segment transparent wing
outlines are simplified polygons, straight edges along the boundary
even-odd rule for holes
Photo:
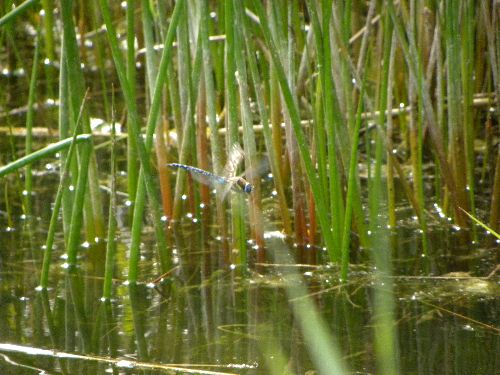
[[[230,182],[226,179],[206,171],[203,171],[207,173],[206,174],[198,173],[197,171],[191,170],[190,169],[190,173],[193,178],[194,179],[199,182],[214,188],[218,186],[225,185],[229,183]]]
[[[233,143],[230,148],[227,159],[226,164],[223,170],[223,177],[227,180],[227,184],[224,185],[222,191],[222,199],[224,200],[231,189],[238,191],[238,189],[234,189],[235,183],[237,180],[235,176],[239,165],[243,159],[244,155],[244,152],[239,143]]]
[[[238,143],[234,143],[230,148],[226,164],[223,170],[222,176],[230,179],[235,177],[238,166],[242,160],[244,156],[244,151]]]
[[[245,171],[237,176],[233,176],[227,177],[228,184],[224,185],[222,195],[222,199],[225,199],[229,191],[232,190],[238,193],[244,193],[248,194],[253,191],[253,187],[248,180],[246,180],[242,177],[248,178],[251,180],[257,178],[267,171],[269,170],[269,162],[267,158],[262,159],[262,160],[252,167],[247,168]],[[241,157],[243,157],[243,150],[237,145],[241,153]]]

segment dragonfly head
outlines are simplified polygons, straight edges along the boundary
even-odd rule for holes
[[[253,189],[253,185],[247,182],[246,182],[244,186],[243,185],[243,190],[244,192],[249,194],[251,193]]]

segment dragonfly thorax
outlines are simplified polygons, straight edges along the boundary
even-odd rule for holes
[[[243,192],[250,194],[253,190],[253,185],[244,179],[240,177],[239,177],[236,182],[236,183]]]

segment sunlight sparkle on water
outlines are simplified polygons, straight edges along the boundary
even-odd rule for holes
[[[130,361],[126,360],[121,360],[115,363],[115,365],[116,367],[127,368],[131,369],[135,367],[134,363]]]
[[[473,332],[475,331],[473,327],[471,325],[467,324],[466,323],[463,327],[464,330]]]
[[[277,230],[273,230],[265,232],[264,233],[264,239],[267,239],[265,240],[272,238],[284,239],[286,238],[285,234]]]

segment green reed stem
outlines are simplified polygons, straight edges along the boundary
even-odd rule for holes
[[[280,155],[276,153],[273,142],[271,129],[269,125],[269,115],[264,100],[264,96],[262,84],[254,52],[255,48],[254,44],[250,42],[249,33],[249,21],[245,18],[243,33],[244,31],[243,39],[249,41],[246,43],[247,53],[247,58],[253,83],[253,87],[256,98],[263,130],[264,140],[270,163],[270,168],[272,172],[279,203],[281,218],[283,222],[283,230],[288,237],[291,237],[292,233],[290,216],[286,199],[283,180],[279,162]]]
[[[135,200],[133,228],[136,241],[131,244],[131,248],[129,276],[129,281],[135,283],[137,279],[137,272],[139,256],[139,241],[137,237],[142,225],[142,218],[146,190],[150,200],[154,218],[155,233],[157,238],[161,267],[164,272],[169,268],[170,260],[166,253],[167,245],[164,231],[161,225],[162,221],[158,199],[156,185],[149,160],[149,154],[152,143],[153,134],[160,108],[162,87],[165,82],[166,74],[166,68],[170,60],[173,39],[179,18],[182,1],[176,3],[172,17],[171,23],[165,39],[163,52],[160,64],[159,74],[157,78],[152,102],[147,122],[146,143],[145,146],[139,133],[139,122],[136,104],[130,83],[127,78],[123,61],[119,47],[115,29],[111,17],[109,7],[105,0],[101,0],[100,4],[106,26],[116,68],[129,110],[129,115],[134,125],[130,127],[133,131],[132,141],[135,142],[141,164],[141,169],[139,176],[138,188]]]
[[[425,207],[424,185],[423,176],[423,133],[424,111],[422,100],[418,100],[416,103],[410,103],[412,111],[416,111],[416,117],[410,127],[410,138],[413,142],[412,159],[414,160],[413,165],[413,178],[414,190],[416,194],[416,199],[419,203],[419,207]],[[409,86],[417,91],[418,95],[422,98],[422,93],[424,89],[425,82],[425,75],[422,62],[422,57],[417,45],[417,19],[417,15],[422,13],[415,2],[411,2],[411,6],[409,32],[409,41],[418,55],[417,62],[417,87]],[[427,229],[426,216],[421,212],[418,216],[422,231],[422,244],[423,254],[427,256],[428,252],[427,235]]]
[[[63,140],[49,145],[41,149],[30,154],[20,158],[4,166],[0,167],[0,178],[19,169],[27,165],[42,159],[49,156],[53,155],[58,152],[69,148],[73,141],[72,137]],[[79,143],[83,143],[87,142],[92,138],[92,134],[81,134],[76,137],[74,142]]]
[[[461,64],[460,51],[460,27],[459,11],[460,3],[452,0],[446,0],[444,14],[445,18],[445,28],[444,32],[446,52],[447,86],[447,107],[449,139],[450,145],[449,150],[452,168],[455,180],[457,198],[464,209],[469,210],[469,206],[466,193],[467,189],[467,170],[464,174],[463,168],[467,166],[466,161],[464,137],[464,127],[462,113],[462,91],[460,86],[461,80],[460,68]],[[460,216],[464,215],[460,210]]]
[[[53,246],[55,233],[60,210],[63,200],[64,193],[67,189],[69,179],[68,177],[74,153],[79,142],[78,140],[87,142],[91,142],[91,136],[86,134],[82,135],[77,135],[77,130],[78,126],[75,126],[75,130],[72,138],[69,139],[69,149],[65,158],[57,192],[52,212],[46,240],[40,280],[40,287],[45,291],[48,287],[48,282]]]
[[[475,44],[474,37],[474,19],[475,14],[474,9],[475,3],[470,0],[465,0],[462,7],[461,36],[460,38],[462,90],[464,103],[462,107],[463,117],[464,150],[466,161],[466,181],[471,213],[476,215],[475,204],[475,189],[474,165],[475,160],[474,149],[474,141],[475,137],[474,124],[474,116],[472,104],[473,102],[474,68],[474,48]],[[473,236],[473,240],[478,241],[476,227],[472,225]]]
[[[351,150],[348,178],[345,213],[342,237],[342,246],[341,250],[342,254],[341,273],[341,278],[344,282],[347,281],[348,274],[350,241],[351,237],[350,233],[352,225],[352,218],[355,186],[356,184],[358,154],[359,136],[360,132],[359,131],[361,124],[361,115],[363,111],[364,82],[359,97],[358,108],[356,118],[355,126],[352,133]]]
[[[70,124],[73,124],[77,116],[86,91],[84,77],[79,56],[79,48],[75,31],[75,26],[73,21],[72,6],[72,2],[62,2],[61,6],[64,46],[66,59],[63,64],[67,68],[68,88],[67,94],[69,101],[69,107],[71,115]],[[86,199],[84,207],[85,213],[85,227],[88,238],[92,239],[104,237],[104,224],[97,168],[97,164],[92,146],[91,158],[88,171],[80,168],[79,170],[88,173],[89,189],[89,199]],[[84,132],[91,133],[90,120],[85,110],[82,116],[82,128]]]
[[[492,229],[497,232],[500,232],[500,147],[497,151],[497,155],[495,163],[495,167],[493,183],[491,197],[491,206],[489,214],[489,224]]]
[[[391,260],[391,250],[388,239],[387,231],[384,229],[378,229],[373,238],[372,253],[375,259],[375,264],[377,269],[375,275],[373,324],[374,336],[374,344],[376,356],[377,372],[381,374],[395,375],[401,373],[398,369],[398,360],[399,356],[397,342],[398,339],[395,311],[394,279],[390,276],[392,275]],[[379,220],[379,224],[383,226],[383,222]]]
[[[330,336],[327,325],[310,295],[301,277],[294,267],[287,267],[285,272],[287,281],[285,291],[290,302],[290,307],[300,329],[304,339],[306,348],[315,367],[320,374],[337,374],[341,375],[349,373],[341,356],[340,348],[334,337]],[[280,264],[294,264],[294,260],[290,257],[290,250],[280,241],[276,241],[272,245],[274,252],[274,262]]]
[[[332,5],[330,0],[323,1],[322,34],[322,46],[318,46],[322,49],[321,57],[323,57],[321,82],[322,86],[324,117],[324,127],[326,131],[327,139],[327,151],[328,169],[327,173],[330,184],[328,190],[330,194],[330,208],[332,217],[333,233],[332,233],[336,248],[339,250],[335,256],[340,257],[340,252],[342,240],[342,233],[344,213],[344,205],[341,178],[337,161],[342,159],[338,157],[334,127],[338,129],[342,126],[334,117],[335,108],[333,106],[336,100],[333,96],[334,89],[333,84],[331,52],[331,43],[329,29],[332,12],[331,13]],[[351,100],[349,95],[346,100]]]
[[[224,90],[227,111],[226,130],[227,128],[226,141],[226,147],[229,152],[232,144],[239,143],[238,126],[238,94],[235,76],[236,72],[235,49],[235,41],[236,37],[235,26],[235,10],[236,2],[232,1],[225,1],[224,8],[225,33],[226,37],[224,49],[225,71],[224,70],[225,92]],[[242,207],[239,203],[238,197],[231,195],[231,215],[232,237],[232,246],[238,249],[240,261],[246,265],[247,260],[246,241],[246,235]]]
[[[55,68],[54,70],[53,65],[56,61],[55,47],[54,40],[54,7],[53,0],[43,0],[41,1],[44,13],[43,18],[44,31],[43,35],[44,39],[44,47],[45,55],[48,60],[50,64],[46,64],[45,71],[47,82],[47,92],[49,98],[55,96],[55,89],[54,85],[56,77]]]
[[[38,72],[39,56],[41,33],[40,34],[41,27],[39,24],[37,31],[37,35],[35,41],[35,47],[32,70],[29,87],[28,102],[28,110],[26,120],[25,154],[30,154],[32,151],[32,134],[34,115],[34,105],[36,97],[36,89],[38,78]],[[24,205],[24,209],[27,216],[31,216],[32,212],[32,174],[31,165],[28,164],[25,171]]]
[[[315,202],[319,221],[329,256],[332,261],[338,261],[340,254],[333,237],[331,222],[329,218],[327,207],[324,203],[325,199],[320,183],[319,179],[313,167],[309,149],[303,130],[300,123],[300,118],[298,110],[287,82],[286,76],[282,65],[280,59],[277,48],[271,35],[268,22],[262,5],[257,1],[255,4],[257,14],[260,20],[262,31],[271,56],[271,57],[282,92],[290,117],[300,153],[312,191]]]
[[[440,127],[437,126],[435,113],[432,102],[427,83],[424,82],[423,87],[417,81],[418,73],[419,69],[418,56],[414,43],[408,43],[404,28],[401,20],[396,14],[394,7],[393,0],[389,0],[387,4],[387,10],[391,17],[392,22],[410,72],[410,83],[421,89],[420,96],[423,102],[425,115],[428,125],[429,132],[439,164],[441,173],[450,193],[456,214],[457,225],[461,226],[465,225],[463,213],[458,211],[461,204],[460,197],[457,193],[456,183],[450,166],[443,148],[443,138]],[[465,208],[468,205],[464,204]]]
[[[394,147],[393,140],[393,121],[392,116],[387,116],[386,150],[387,154],[387,189],[388,211],[388,221],[390,228],[396,228],[397,221],[396,216],[396,201],[394,179],[394,172],[393,151]],[[395,34],[392,31],[391,36],[391,48],[389,59],[387,82],[387,103],[386,107],[389,114],[392,110],[394,73],[396,42]],[[385,22],[384,26],[387,30],[390,26],[389,22]],[[386,16],[386,21],[389,21],[389,15]],[[385,38],[385,43],[388,43],[388,39]]]
[[[131,100],[136,102],[136,75],[135,52],[135,40],[136,36],[135,31],[135,0],[127,0],[126,16],[127,28],[127,44],[126,67],[126,73],[130,88]],[[130,141],[127,144],[127,185],[129,197],[135,197],[137,190],[139,169],[138,154],[136,143]],[[130,116],[127,119],[127,132],[129,141],[133,136],[132,123]],[[131,220],[133,220],[133,209],[130,209]]]
[[[169,130],[163,128],[169,126],[158,117],[155,131],[156,139],[155,145],[161,195],[161,201],[163,205],[163,213],[168,218],[172,218],[172,196],[170,180],[170,173],[167,166],[168,162],[168,150],[167,141],[164,134]],[[142,0],[142,21],[144,37],[144,42],[146,50],[146,71],[150,101],[154,93],[155,81],[158,74],[158,60],[156,51],[154,49],[155,42],[154,37],[154,30],[155,28],[152,11],[147,0]],[[167,66],[167,76],[172,78],[172,63]],[[169,82],[173,81],[167,77],[167,92],[170,91],[174,85]],[[167,30],[166,20],[160,18],[161,28]]]
[[[61,50],[59,63],[61,67],[59,73],[59,99],[60,103],[59,107],[58,120],[59,138],[69,138],[72,133],[70,129],[71,114],[70,109],[69,97],[68,90],[69,92],[68,70],[65,63],[67,54],[64,45],[64,37],[61,42]],[[63,230],[65,240],[65,244],[67,244],[70,225],[71,210],[73,199],[73,194],[68,189],[64,189],[62,193],[62,208]],[[70,165],[70,174],[69,178],[73,187],[76,183],[78,173],[78,167],[76,158],[74,158]],[[65,161],[67,156],[65,150],[62,150],[60,160],[61,165],[65,165]],[[62,174],[59,179],[62,179]]]
[[[248,83],[249,79],[246,66],[247,58],[245,52],[245,47],[242,41],[247,41],[241,27],[235,27],[234,49],[237,74],[236,78],[239,89],[241,119],[243,130],[243,140],[245,152],[245,167],[251,172],[247,177],[254,188],[249,198],[250,220],[250,226],[252,229],[252,234],[258,247],[256,255],[256,260],[259,264],[265,261],[264,235],[261,201],[260,175],[258,173],[258,168],[257,151],[253,127],[252,114],[250,107],[250,99]],[[244,25],[245,14],[240,2],[235,2],[235,25]]]
[[[379,132],[377,135],[377,142],[386,142],[389,151],[386,150],[386,155],[391,152],[389,145],[392,145],[392,138],[382,133],[386,126],[386,113],[388,105],[388,100],[392,87],[389,86],[390,79],[389,75],[390,73],[389,69],[391,61],[391,53],[393,45],[393,29],[390,23],[390,17],[386,14],[383,26],[383,37],[379,42],[383,44],[377,48],[380,53],[373,56],[376,61],[381,60],[382,64],[381,71],[378,72],[377,81],[378,85],[377,89],[378,91],[376,107],[380,113],[376,119]],[[370,214],[376,212],[379,202],[369,196]],[[391,217],[395,219],[394,207],[390,205],[394,202],[388,198],[388,221],[391,222]],[[389,169],[387,172],[387,193],[391,192],[391,184],[393,184],[393,180],[389,178]],[[376,223],[371,216],[370,221],[370,231],[373,233],[376,228],[373,227]],[[387,168],[391,165],[390,160],[387,161]]]
[[[188,91],[194,91],[188,95],[185,113],[183,120],[182,141],[180,145],[179,158],[179,163],[186,164],[190,150],[190,146],[193,140],[194,132],[193,112],[195,103],[197,99],[197,90],[190,90]],[[195,57],[191,77],[189,80],[189,87],[198,87],[202,70],[202,57],[201,34],[199,34],[198,41],[196,46]],[[177,175],[175,190],[174,207],[173,218],[176,219],[180,217],[181,202],[180,197],[184,188],[184,181],[185,171],[180,170]],[[181,92],[180,99],[182,99],[182,90]]]
[[[203,71],[204,83],[206,102],[207,118],[210,131],[211,151],[214,172],[219,175],[223,174],[222,157],[222,146],[219,138],[217,121],[216,98],[216,94],[213,76],[212,56],[209,46],[209,17],[208,2],[204,0],[200,2],[200,27],[199,31],[200,35],[201,46],[203,53]],[[220,229],[225,227],[224,207],[222,200],[222,189],[218,188],[216,198],[216,215]],[[226,262],[229,261],[227,252],[224,256]],[[197,134],[205,140],[205,134]],[[224,232],[225,228],[220,231]]]
[[[196,137],[194,114],[197,103],[199,91],[199,82],[202,72],[202,60],[203,52],[201,44],[201,35],[199,32],[194,53],[194,65],[192,59],[192,44],[189,38],[190,33],[188,5],[186,1],[183,6],[177,30],[177,60],[178,62],[177,71],[179,90],[179,98],[180,108],[182,115],[182,125],[180,130],[177,134],[178,138],[178,159],[180,163],[187,164],[196,164],[196,149],[195,151]],[[174,197],[174,205],[172,219],[177,220],[181,214],[181,196],[184,192],[185,178],[185,171],[178,171],[177,176]],[[200,25],[194,23],[192,27],[198,30]]]
[[[33,5],[39,1],[37,0],[27,0],[0,18],[0,27],[1,27],[10,22],[18,17],[26,11]]]
[[[111,138],[111,154],[110,158],[111,168],[111,184],[110,199],[108,217],[108,229],[106,254],[105,269],[103,287],[103,293],[102,295],[104,300],[109,301],[112,296],[112,282],[114,272],[116,248],[116,232],[117,228],[116,211],[117,206],[116,199],[116,145],[115,122],[113,115]]]
[[[77,266],[76,265],[78,249],[80,245],[80,237],[83,220],[83,209],[85,201],[85,195],[88,179],[88,169],[90,162],[92,147],[86,142],[81,148],[79,164],[80,170],[76,186],[71,214],[70,226],[70,230],[68,238],[67,253],[67,262],[70,268]]]

